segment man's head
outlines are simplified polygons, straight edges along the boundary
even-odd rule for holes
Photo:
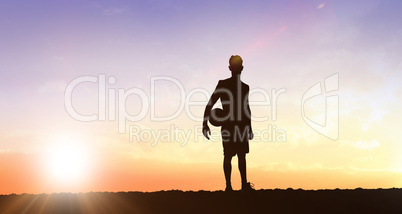
[[[243,64],[242,66],[243,61],[241,57],[237,55],[232,55],[230,59],[229,60],[229,68],[231,71],[233,76],[234,75],[240,75],[243,69]]]

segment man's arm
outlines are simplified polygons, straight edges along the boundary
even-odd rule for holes
[[[249,104],[249,87],[247,87],[246,100],[246,102],[248,113],[249,114],[247,118],[248,120],[247,122],[249,123],[247,124],[249,127],[249,140],[252,140],[254,136],[253,134],[251,122],[251,110]]]
[[[217,93],[220,83],[220,81],[219,81],[216,87],[216,88],[210,98],[205,108],[204,114],[203,125],[203,134],[209,141],[209,137],[208,134],[211,134],[208,124],[209,116],[210,118],[210,113],[214,104],[216,103],[219,98],[218,91]]]

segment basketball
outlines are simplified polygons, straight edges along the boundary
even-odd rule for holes
[[[212,109],[211,112],[209,119],[209,121],[212,125],[217,126],[222,126],[225,120],[226,115],[227,116],[223,110],[224,109],[216,108],[214,109]]]

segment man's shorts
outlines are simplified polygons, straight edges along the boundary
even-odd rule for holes
[[[221,131],[222,140],[224,152],[225,157],[226,156],[234,156],[237,154],[242,154],[249,153],[249,148],[248,131],[248,127],[244,128],[240,126],[225,126],[227,127],[222,126]]]

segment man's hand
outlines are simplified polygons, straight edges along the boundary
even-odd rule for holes
[[[249,140],[252,140],[254,136],[253,132],[252,131],[251,129],[248,134],[249,138]]]
[[[208,134],[211,135],[211,132],[209,126],[207,124],[203,124],[203,128],[202,132],[203,130],[203,135],[209,140],[210,139],[208,135]]]

